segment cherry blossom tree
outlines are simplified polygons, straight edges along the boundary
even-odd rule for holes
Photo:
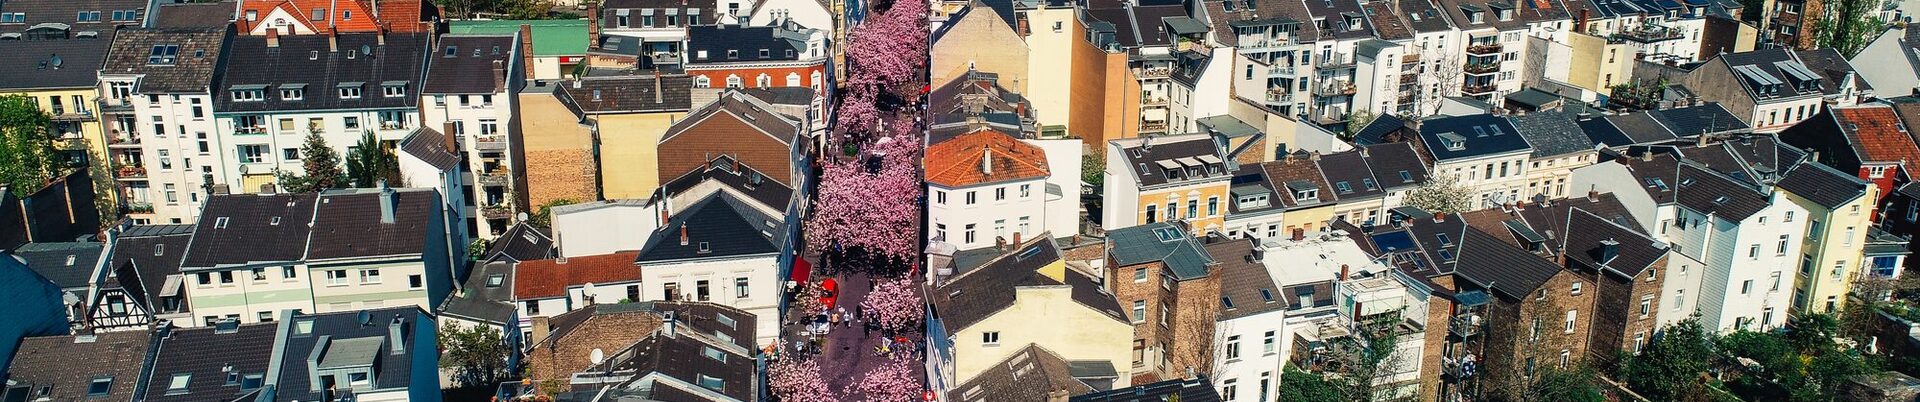
[[[903,351],[897,353],[887,362],[866,373],[854,387],[869,402],[911,402],[919,400],[924,389],[915,368],[916,361],[905,356],[910,354]]]
[[[896,278],[880,280],[861,303],[866,315],[871,317],[881,328],[890,331],[902,331],[911,329],[924,318],[925,308],[922,296],[917,290],[918,284],[910,274]]]
[[[886,152],[878,172],[868,172],[866,158],[826,161],[820,180],[814,213],[805,226],[811,247],[822,250],[828,249],[836,243],[843,247],[858,247],[875,254],[904,261],[912,259],[917,253],[917,238],[913,230],[917,225],[922,184],[918,176],[919,141],[914,136],[884,138],[875,148]]]
[[[772,393],[784,402],[831,402],[841,400],[829,387],[822,375],[820,367],[816,361],[809,359],[787,358],[768,365],[768,385]]]
[[[853,28],[850,33],[846,56],[852,63],[849,78],[849,86],[864,86],[894,91],[903,97],[912,95],[910,83],[916,82],[924,65],[928,42],[928,30],[925,24],[929,8],[926,0],[898,0],[886,11]]]
[[[878,96],[874,89],[866,86],[855,86],[847,89],[841,99],[841,103],[837,110],[838,126],[841,131],[855,138],[864,138],[865,134],[877,129],[881,116],[877,106]]]

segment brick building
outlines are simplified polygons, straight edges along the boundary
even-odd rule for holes
[[[775,26],[706,25],[688,27],[685,72],[694,79],[694,88],[753,88],[806,87],[818,93],[829,86],[828,55],[826,47],[827,33],[821,30],[805,28],[789,23]]]
[[[1108,232],[1108,288],[1127,311],[1134,327],[1135,384],[1183,377],[1188,370],[1205,375],[1211,370],[1213,326],[1219,310],[1220,276],[1201,239],[1190,236],[1184,228],[1169,221],[1124,228]]]
[[[714,101],[694,110],[664,133],[658,143],[658,180],[664,182],[701,168],[716,156],[729,155],[735,160],[759,170],[770,179],[791,185],[805,175],[796,173],[807,165],[806,138],[809,129],[803,120],[773,110],[771,105],[757,98],[728,90]]]
[[[567,380],[573,375],[608,359],[661,329],[671,320],[677,331],[693,331],[723,335],[749,350],[757,349],[752,343],[755,338],[754,316],[738,309],[707,303],[637,302],[638,303],[597,304],[556,316],[546,321],[546,326],[535,330],[536,340],[529,349],[527,357],[527,377],[537,382],[552,379]]]

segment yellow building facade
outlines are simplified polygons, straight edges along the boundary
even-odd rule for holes
[[[120,193],[116,188],[111,164],[107,149],[112,140],[107,137],[97,109],[98,92],[93,86],[74,88],[54,88],[0,92],[0,95],[20,95],[34,99],[39,110],[48,114],[52,121],[49,134],[54,140],[54,149],[64,152],[83,152],[91,177],[95,184],[94,192],[100,196],[97,204],[103,216],[117,216]]]
[[[1133,326],[1121,318],[1108,315],[1074,300],[1071,286],[1014,287],[1015,298],[1012,305],[973,324],[952,333],[954,383],[964,383],[997,364],[1029,344],[1037,344],[1070,361],[1105,361],[1122,371],[1116,380],[1115,387],[1129,386],[1131,377],[1124,371],[1133,366],[1131,341],[1133,337]],[[1037,271],[1059,281],[1066,275],[1082,275],[1076,271],[1070,273],[1063,259],[1056,259]],[[992,344],[982,339],[994,339]]]
[[[1784,192],[1782,197],[1810,211],[1806,221],[1792,223],[1808,225],[1802,249],[1803,253],[1795,282],[1794,311],[1828,313],[1843,308],[1861,267],[1865,266],[1864,253],[1869,230],[1873,225],[1874,200],[1879,198],[1878,187],[1865,184],[1862,194],[1843,204],[1831,208],[1789,192]]]
[[[660,185],[658,144],[661,137],[671,126],[685,116],[684,110],[675,112],[590,115],[589,120],[595,124],[599,140],[603,196],[607,199],[648,199]]]

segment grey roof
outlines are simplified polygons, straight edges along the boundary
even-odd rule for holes
[[[1717,102],[1700,105],[1651,111],[1646,112],[1677,136],[1690,136],[1704,133],[1717,134],[1748,129],[1750,127]]]
[[[1427,175],[1427,165],[1420,156],[1413,143],[1403,143],[1368,145],[1362,146],[1366,151],[1368,165],[1383,188],[1394,188],[1417,185],[1425,182]]]
[[[1774,184],[1789,192],[1816,203],[1830,210],[1837,208],[1866,195],[1868,188],[1871,184],[1854,175],[1849,175],[1820,163],[1808,161],[1795,166]]]
[[[507,69],[516,68],[520,61],[510,59],[517,44],[513,36],[469,36],[443,35],[436,44],[436,48],[425,61],[429,65],[424,86],[420,92],[427,94],[492,94],[501,92],[506,82]],[[495,67],[503,69],[496,73]]]
[[[1223,305],[1215,320],[1223,321],[1282,310],[1288,307],[1280,290],[1262,262],[1254,257],[1255,240],[1246,239],[1227,239],[1208,243],[1205,247],[1209,255],[1217,257],[1220,263],[1217,269],[1221,271],[1220,290]]]
[[[313,368],[343,367],[371,365],[374,372],[372,388],[376,390],[407,389],[412,383],[412,363],[415,358],[437,359],[431,350],[422,351],[414,330],[417,325],[435,325],[431,318],[417,307],[412,305],[402,307],[303,315],[290,318],[294,323],[311,322],[311,334],[297,334],[299,324],[289,326],[288,332],[276,334],[285,339],[283,349],[273,352],[282,356],[279,367],[273,368],[278,373],[273,396],[276,401],[318,400],[321,395],[309,375]],[[401,339],[390,339],[390,325],[400,324]],[[403,351],[395,352],[394,344],[401,344]],[[424,340],[424,345],[433,346],[433,340]],[[319,360],[313,361],[317,351]]]
[[[162,4],[154,11],[154,20],[153,27],[166,28],[223,27],[233,22],[235,16],[236,0],[210,2]]]
[[[1589,142],[1608,147],[1618,147],[1631,145],[1636,142],[1619,128],[1613,124],[1611,119],[1603,118],[1591,118],[1576,121],[1576,124],[1587,138]]]
[[[208,91],[215,82],[217,65],[227,47],[226,42],[232,37],[231,26],[212,28],[132,28],[119,30],[115,35],[101,74],[143,74],[137,89],[140,93],[196,93]],[[149,64],[154,47],[162,45],[178,46],[178,52],[171,65]]]
[[[305,254],[309,233],[306,223],[312,221],[317,196],[311,193],[303,194],[251,194],[217,195],[209,197],[201,213],[201,224],[196,228],[181,265],[184,269],[246,264],[258,262],[272,263],[301,260]]]
[[[1064,392],[1068,395],[1082,394],[1095,390],[1074,377],[1070,363],[1051,351],[1039,345],[1031,343],[1009,354],[999,362],[988,367],[965,382],[953,387],[947,392],[948,400],[955,402],[978,402],[992,400],[1027,401],[1045,401],[1053,392]]]
[[[1114,262],[1115,268],[1154,262],[1163,262],[1178,280],[1188,280],[1207,276],[1215,261],[1201,245],[1199,240],[1177,225],[1167,222],[1158,222],[1107,231],[1110,257]]]
[[[1162,19],[1169,30],[1173,33],[1183,35],[1188,35],[1204,33],[1209,31],[1206,24],[1190,17],[1165,17]]]
[[[214,89],[215,109],[221,113],[239,113],[298,110],[379,109],[416,108],[418,104],[430,36],[422,33],[387,33],[382,40],[372,33],[340,33],[333,40],[324,35],[291,35],[278,37],[278,47],[269,47],[265,36],[236,36],[227,50],[230,58],[237,62],[226,63],[220,71],[223,88]],[[234,101],[232,88],[250,86],[266,86],[260,101]],[[285,100],[279,92],[281,86],[305,85],[305,92],[301,100]],[[343,87],[360,88],[359,98],[342,98],[339,89]],[[387,85],[404,87],[401,96],[386,96],[384,92]]]
[[[692,107],[691,95],[692,79],[684,75],[670,75],[661,77],[645,76],[592,77],[558,84],[554,94],[564,103],[571,106],[578,113],[589,114],[612,113],[633,113],[685,111]]]
[[[383,203],[387,201],[379,189],[333,190],[320,194],[317,212],[312,224],[312,235],[305,259],[314,260],[345,258],[420,255],[427,249],[427,244],[442,235],[436,223],[440,223],[441,203],[437,192],[429,189],[410,188],[393,190],[391,197],[394,223],[383,222]]]
[[[1120,156],[1126,158],[1126,166],[1143,188],[1166,183],[1170,181],[1160,163],[1181,159],[1220,158],[1219,150],[1210,136],[1201,134],[1148,137],[1136,139],[1114,140],[1120,144],[1122,152]],[[1220,163],[1202,163],[1207,167],[1184,167],[1178,170],[1186,174],[1181,176],[1187,179],[1213,177],[1228,174]]]
[[[1561,96],[1531,87],[1526,87],[1520,91],[1507,95],[1505,101],[1520,103],[1535,109],[1539,109],[1547,107],[1551,103],[1565,100]]]
[[[193,231],[193,225],[162,225],[158,226],[138,226],[122,231],[120,236],[116,238],[112,253],[108,258],[110,272],[101,285],[103,287],[118,287],[129,293],[131,301],[140,305],[150,312],[158,310],[159,298],[158,294],[163,291],[167,276],[178,274],[181,261]],[[185,300],[181,300],[184,309]]]
[[[1099,280],[1068,268],[1063,282],[1039,273],[1039,269],[1061,259],[1060,251],[1050,235],[1038,235],[1012,252],[999,255],[976,268],[958,273],[930,291],[926,299],[935,307],[942,324],[950,333],[954,333],[996,314],[1015,303],[1018,288],[1063,286],[1070,289],[1070,298],[1082,307],[1103,313],[1118,322],[1126,322],[1122,308],[1114,297],[1105,291]]]
[[[1368,163],[1372,158],[1362,155],[1359,149],[1352,151],[1322,155],[1318,161],[1319,171],[1332,187],[1333,195],[1339,200],[1353,200],[1385,194],[1385,190],[1377,172]],[[1391,178],[1389,184],[1397,184],[1402,180],[1394,173],[1387,173]]]
[[[816,97],[814,91],[807,87],[757,87],[737,89],[742,93],[760,99],[764,102],[775,105],[810,105]]]
[[[1489,287],[1510,299],[1518,299],[1526,296],[1544,284],[1560,271],[1560,267],[1539,256],[1500,240],[1480,230],[1469,227],[1462,234],[1454,268],[1456,272],[1481,287]]]
[[[1070,398],[1069,402],[1164,402],[1176,399],[1180,402],[1221,402],[1221,397],[1208,378],[1203,375],[1192,379],[1177,379],[1075,396]]]
[[[1489,114],[1433,118],[1422,122],[1420,133],[1424,146],[1434,157],[1438,163],[1453,159],[1470,158],[1514,152],[1529,151],[1530,145],[1524,137],[1516,133],[1515,126],[1505,118]],[[1457,141],[1463,145],[1457,149],[1450,146]]]
[[[1237,138],[1260,134],[1258,129],[1230,115],[1219,115],[1196,119],[1196,123],[1207,130],[1231,138]]]
[[[0,32],[11,33],[24,33],[30,39],[41,34],[67,36],[71,33],[90,31],[105,33],[113,31],[119,26],[139,26],[146,14],[147,0],[14,0],[0,3],[0,12],[23,14],[24,23],[11,23],[0,25]],[[97,18],[83,22],[78,19],[81,12],[98,13]],[[130,15],[115,13],[131,11]]]
[[[489,261],[509,260],[515,262],[553,258],[553,238],[544,230],[523,221],[515,224],[500,236],[496,238],[491,246],[483,256],[482,260]]]
[[[1600,267],[1626,277],[1631,280],[1665,256],[1668,246],[1638,231],[1582,209],[1576,208],[1569,215],[1563,231],[1565,239],[1563,249],[1568,259],[1590,267]],[[1616,255],[1612,260],[1602,260],[1602,249],[1609,241],[1615,245]]]
[[[411,156],[443,172],[452,172],[458,169],[461,161],[460,157],[447,147],[446,136],[433,128],[423,127],[416,130],[403,139],[398,147],[401,152]]]
[[[783,26],[694,25],[686,27],[686,60],[689,64],[782,61],[798,60],[806,54],[805,43],[788,39],[790,32],[784,32]]]
[[[233,333],[221,333],[213,327],[179,328],[171,329],[166,337],[154,351],[153,365],[144,379],[146,401],[163,402],[230,401],[257,391],[227,384],[228,371],[244,376],[266,376],[277,333],[277,324],[268,323],[242,325]],[[169,390],[174,375],[187,374],[187,386],[181,391]]]
[[[517,310],[513,303],[511,287],[514,282],[513,275],[512,262],[490,261],[477,266],[467,279],[460,294],[452,297],[440,307],[442,314],[502,324],[506,324],[516,316]]]
[[[1632,144],[1647,144],[1672,140],[1678,138],[1675,134],[1647,112],[1639,112],[1628,114],[1603,117],[1613,126],[1632,140]],[[1631,144],[1609,144],[1616,146],[1623,146]]]
[[[89,285],[103,249],[103,244],[95,242],[62,242],[58,243],[29,243],[18,247],[12,252],[25,260],[28,267],[62,288],[83,288]]]
[[[1593,150],[1595,145],[1592,139],[1588,138],[1576,122],[1577,115],[1559,111],[1540,111],[1511,117],[1509,119],[1519,133],[1533,148],[1532,157],[1550,157],[1578,152]]]
[[[100,37],[44,40],[10,40],[0,41],[0,90],[16,90],[50,88],[87,88],[97,84],[99,70],[105,61],[106,55],[112,40],[113,31],[109,30]],[[70,113],[80,109],[92,109],[93,105],[65,104],[66,110]]]
[[[1812,69],[1792,49],[1765,49],[1738,53],[1724,53],[1719,56],[1728,68],[1714,73],[1729,74],[1734,81],[1738,82],[1750,97],[1756,99],[1772,99],[1837,93],[1839,87],[1830,79],[1822,79],[1816,84],[1821,88],[1811,91],[1801,90],[1793,85],[1791,79]],[[1777,92],[1768,95],[1758,87],[1765,84],[1777,85]],[[1840,60],[1839,65],[1845,65],[1844,60]]]
[[[636,262],[644,264],[694,259],[741,257],[777,254],[784,248],[786,230],[783,217],[766,215],[727,192],[716,192],[680,210],[649,239],[636,258]],[[684,232],[686,241],[681,241]]]
[[[1676,202],[1691,209],[1704,213],[1713,213],[1735,222],[1742,221],[1769,206],[1770,199],[1768,195],[1734,179],[1692,164],[1681,164],[1678,170],[1678,177],[1681,183],[1676,192]]]
[[[148,351],[155,338],[148,331],[118,331],[84,335],[66,335],[25,338],[21,340],[19,349],[8,368],[7,382],[14,386],[23,387],[18,393],[37,392],[42,389],[51,391],[44,396],[56,401],[118,400],[132,400],[143,368],[147,365]],[[108,382],[107,394],[103,396],[91,396],[89,387],[102,378]],[[11,401],[26,401],[39,397],[15,394],[15,390],[0,391]],[[16,395],[21,399],[11,399]]]
[[[773,210],[785,210],[795,191],[778,180],[767,180],[765,174],[754,168],[734,160],[732,156],[723,154],[714,158],[707,166],[686,173],[662,185],[663,192],[669,197],[677,196],[703,183],[711,181],[744,194],[752,201]]]
[[[607,365],[592,369],[603,369],[614,372],[632,372],[633,379],[621,386],[622,390],[609,392],[610,400],[630,400],[626,396],[644,396],[645,400],[674,401],[751,401],[758,392],[755,353],[756,349],[723,342],[716,338],[688,330],[677,330],[673,332],[657,331],[610,358]],[[672,378],[680,381],[653,381],[651,387],[636,392],[627,390],[640,386],[632,383],[650,375]],[[704,378],[720,379],[718,389],[689,389],[708,386],[700,381]],[[717,399],[703,393],[709,390],[726,395],[726,399]],[[716,352],[724,354],[725,362],[708,355]]]

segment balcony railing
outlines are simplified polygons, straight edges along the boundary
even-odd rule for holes
[[[1489,84],[1490,85],[1466,85],[1462,87],[1462,92],[1466,94],[1488,94],[1494,92],[1498,86]]]
[[[1464,66],[1464,70],[1469,74],[1478,75],[1483,75],[1492,74],[1498,72],[1500,68],[1499,63],[1471,63]]]
[[[146,202],[133,201],[126,203],[126,211],[129,213],[150,213],[154,212],[154,206],[150,203]]]
[[[1143,106],[1151,107],[1164,106],[1168,103],[1168,99],[1163,97],[1142,97],[1141,104]]]
[[[132,110],[133,105],[131,101],[127,99],[96,99],[102,113],[109,113],[128,112]]]
[[[495,134],[493,135],[480,135],[475,137],[475,148],[478,150],[503,150],[507,148],[507,142],[504,135]]]
[[[1469,313],[1455,316],[1450,319],[1449,328],[1450,333],[1461,338],[1466,338],[1478,335],[1484,322],[1478,314],[1473,314]]]
[[[57,113],[51,114],[50,119],[54,121],[93,121],[95,117],[94,113],[90,110],[83,108],[78,109],[62,111],[62,113]]]
[[[1151,133],[1164,132],[1167,130],[1167,123],[1163,121],[1151,121],[1141,124],[1141,132]]]
[[[1647,43],[1669,40],[1680,39],[1684,37],[1684,33],[1678,30],[1666,27],[1655,25],[1647,25],[1620,32],[1616,36],[1622,38],[1638,42]]]
[[[486,206],[481,208],[481,214],[486,219],[507,219],[513,215],[513,212],[511,208],[504,205],[496,205],[492,206]]]
[[[1269,68],[1270,75],[1279,76],[1297,76],[1297,67],[1293,66],[1273,66]]]
[[[1291,92],[1277,92],[1271,91],[1266,94],[1265,98],[1267,103],[1283,105],[1291,103]]]
[[[147,173],[145,168],[140,166],[123,166],[115,172],[115,177],[122,179],[140,179],[145,178]]]
[[[1137,74],[1140,78],[1147,79],[1166,78],[1171,74],[1172,70],[1170,67],[1151,67],[1138,70]]]
[[[381,130],[400,130],[410,128],[402,121],[381,121],[379,125]]]
[[[1315,94],[1321,96],[1339,96],[1352,95],[1356,93],[1356,86],[1350,83],[1336,82],[1332,82],[1315,87]]]
[[[476,179],[482,187],[500,187],[508,185],[509,177],[502,171],[495,171],[478,175]]]
[[[237,125],[236,124],[235,129],[236,134],[262,134],[266,133],[266,126],[262,125],[245,126]]]
[[[1470,55],[1493,55],[1500,54],[1504,47],[1498,43],[1490,43],[1488,44],[1473,45],[1468,47],[1467,52]]]
[[[1316,65],[1322,68],[1336,68],[1340,67],[1351,66],[1355,63],[1350,55],[1335,52],[1329,55],[1323,54],[1321,58],[1316,61]]]

